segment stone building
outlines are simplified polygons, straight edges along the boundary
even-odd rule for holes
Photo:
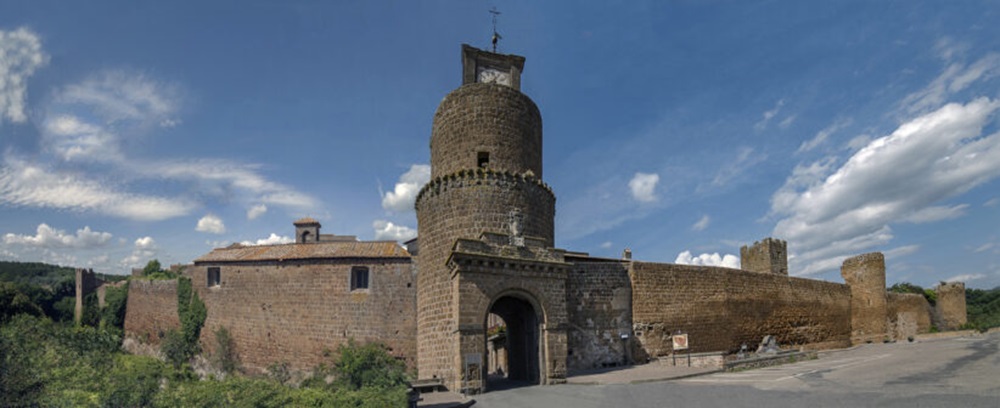
[[[185,271],[209,311],[201,342],[210,350],[214,328],[226,327],[232,335],[240,361],[246,369],[264,369],[275,362],[286,362],[296,369],[309,370],[349,339],[382,342],[415,370],[418,380],[474,393],[492,388],[487,373],[502,371],[508,380],[553,385],[582,370],[647,362],[673,354],[672,335],[687,333],[691,352],[734,352],[771,334],[782,344],[826,349],[929,330],[930,308],[922,298],[888,295],[885,290],[885,266],[882,254],[868,254],[845,261],[842,271],[846,284],[789,277],[786,242],[769,238],[741,248],[742,269],[634,261],[629,251],[619,260],[554,248],[555,193],[542,179],[542,119],[538,107],[519,89],[525,58],[488,52],[462,45],[462,85],[447,95],[436,109],[430,140],[431,179],[420,191],[415,202],[419,237],[404,248],[394,242],[372,242],[321,234],[319,221],[307,218],[294,222],[296,243],[265,246],[233,246],[217,249],[199,258]],[[141,281],[131,284],[125,331],[131,336],[154,344],[176,321],[176,282]],[[959,295],[940,303],[949,322],[957,322]],[[504,325],[503,337],[489,331],[500,319]]]

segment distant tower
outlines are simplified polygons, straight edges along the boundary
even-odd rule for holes
[[[319,242],[320,238],[320,232],[321,224],[316,220],[309,217],[305,217],[294,222],[293,224],[296,230],[295,235],[295,243],[308,243]]]
[[[519,212],[517,229],[523,236],[539,239],[549,248],[554,242],[555,197],[550,188],[542,182],[542,122],[540,112],[532,100],[520,92],[520,76],[525,59],[521,56],[497,54],[462,45],[462,85],[444,98],[435,114],[430,142],[431,158],[431,181],[421,189],[416,201],[419,243],[418,264],[418,376],[422,379],[438,378],[452,388],[462,377],[462,361],[470,352],[459,347],[461,335],[479,335],[482,324],[459,327],[459,313],[472,313],[462,309],[448,262],[457,239],[478,239],[485,231],[506,234],[511,230],[511,212]]]
[[[740,250],[741,260],[741,269],[749,271],[782,275],[788,275],[787,251],[787,245],[786,241],[769,237],[755,243],[751,246],[742,246]]]

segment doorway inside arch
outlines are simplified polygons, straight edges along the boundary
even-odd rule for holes
[[[535,309],[528,301],[506,295],[495,302],[486,317],[487,339],[486,338],[487,362],[487,390],[493,390],[539,384],[541,367],[539,358],[540,322]]]

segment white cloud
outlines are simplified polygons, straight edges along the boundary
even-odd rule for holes
[[[824,142],[833,134],[844,127],[848,126],[853,122],[849,119],[841,119],[821,130],[810,140],[802,143],[796,153],[802,153],[814,149]]]
[[[120,70],[104,70],[77,84],[69,85],[58,94],[56,101],[58,109],[68,106],[85,106],[109,123],[115,123],[123,121],[132,121],[144,125],[159,125],[163,123],[169,124],[172,119],[170,115],[174,114],[179,106],[179,99],[175,85],[156,80],[145,74]]]
[[[992,198],[984,203],[983,206],[986,207],[992,207],[997,206],[1000,202],[1000,198]]]
[[[68,234],[62,230],[55,229],[44,223],[38,226],[35,235],[23,235],[10,233],[4,234],[3,241],[5,244],[9,244],[51,249],[71,248],[86,249],[101,247],[108,243],[112,237],[111,233],[92,231],[87,225],[82,229],[78,229],[75,234]]]
[[[134,249],[130,255],[120,261],[120,265],[126,269],[139,267],[143,266],[151,260],[154,259],[158,251],[158,247],[155,241],[152,237],[146,236],[135,240],[134,245]]]
[[[778,126],[781,129],[787,129],[794,121],[797,117],[796,115],[792,115],[787,117],[780,122]]]
[[[966,282],[979,279],[985,278],[987,276],[984,274],[962,274],[954,276],[945,279],[946,282]]]
[[[704,253],[694,257],[690,251],[684,251],[679,254],[675,260],[674,263],[678,264],[712,266],[718,266],[736,269],[740,269],[740,260],[737,256],[729,254],[721,255],[718,253],[711,253],[713,254]]]
[[[241,164],[224,160],[201,159],[203,160],[169,160],[151,163],[132,163],[129,168],[134,172],[150,177],[156,177],[174,180],[194,182],[199,192],[209,195],[227,199],[230,195],[237,194],[243,201],[260,203],[264,205],[276,205],[301,211],[315,210],[319,205],[317,200],[310,195],[283,184],[271,181],[259,174],[259,165]]]
[[[422,164],[413,164],[407,172],[401,175],[393,190],[382,195],[382,207],[386,210],[399,213],[413,211],[416,197],[420,190],[430,179],[430,166]]]
[[[701,217],[696,223],[692,225],[691,229],[694,231],[701,231],[707,228],[711,221],[710,217],[706,214]]]
[[[903,221],[918,224],[957,218],[965,214],[965,209],[970,206],[966,204],[961,204],[950,207],[938,206],[930,206],[916,211],[901,219]]]
[[[24,27],[13,31],[0,31],[0,125],[5,118],[15,123],[23,123],[26,119],[25,106],[28,79],[41,67],[47,63],[49,58],[42,50],[41,42],[37,35]]]
[[[800,252],[795,260],[801,268],[791,267],[792,271],[800,270],[802,275],[828,270],[837,267],[837,260],[857,251],[888,243],[893,237],[889,224],[897,222],[928,222],[960,216],[967,206],[940,207],[933,204],[967,191],[1000,175],[1000,132],[983,136],[983,127],[1000,107],[1000,102],[986,98],[980,98],[963,105],[953,103],[904,123],[890,135],[873,140],[836,169],[834,158],[828,158],[806,166],[797,166],[783,187],[772,196],[772,213],[784,216],[775,226],[774,235],[795,243]]]
[[[0,204],[82,211],[95,211],[106,215],[141,221],[154,221],[167,219],[188,214],[194,205],[182,200],[120,192],[101,183],[83,178],[71,173],[62,173],[55,170],[15,160],[8,160],[0,170]]]
[[[391,222],[383,220],[377,220],[373,222],[373,228],[375,232],[375,240],[391,240],[403,242],[407,241],[417,236],[417,230],[401,225],[396,225]]]
[[[265,204],[260,204],[252,207],[247,210],[247,216],[246,214],[248,220],[253,220],[261,216],[266,213],[268,209]]]
[[[988,79],[1000,73],[1000,54],[990,53],[971,64],[967,66],[961,63],[954,63],[948,66],[945,71],[941,74],[926,87],[905,97],[900,104],[901,108],[909,113],[922,113],[941,105],[949,96],[967,88],[974,82],[983,79]]]
[[[605,249],[609,249],[612,247],[613,243],[610,241],[605,241],[599,245],[600,248]]]
[[[197,223],[195,231],[216,234],[223,234],[226,230],[224,223],[220,218],[212,214],[208,214],[201,218]]]
[[[269,237],[261,239],[254,241],[242,241],[241,244],[247,246],[273,245],[282,244],[287,244],[295,242],[293,238],[285,236],[280,236],[272,232]]]
[[[88,123],[73,115],[64,114],[47,118],[42,129],[47,148],[65,161],[82,160],[111,161],[120,160],[116,136],[99,125]]]
[[[651,202],[656,201],[655,189],[657,184],[659,181],[659,175],[654,173],[652,174],[637,172],[629,182],[628,185],[634,199],[641,202]]]
[[[754,125],[754,130],[761,131],[765,129],[770,121],[779,113],[784,104],[784,99],[780,99],[782,100],[777,101],[774,107],[767,111],[763,112],[761,120]]]

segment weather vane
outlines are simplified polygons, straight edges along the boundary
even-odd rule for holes
[[[492,40],[493,52],[496,53],[498,41],[502,38],[496,29],[497,20],[497,16],[501,14],[494,5],[489,11],[492,15],[493,31]]]

